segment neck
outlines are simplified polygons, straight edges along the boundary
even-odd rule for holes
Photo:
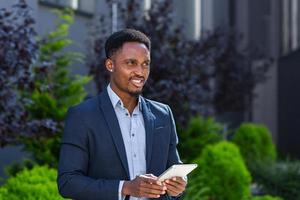
[[[138,102],[138,96],[132,95],[127,93],[120,90],[112,84],[111,83],[111,88],[118,96],[122,101],[124,106],[129,112],[131,115]]]
[[[125,108],[129,111],[129,112],[131,115],[133,111],[136,106],[138,101],[137,98],[138,97],[133,96],[130,98],[122,98],[120,97],[123,103]]]

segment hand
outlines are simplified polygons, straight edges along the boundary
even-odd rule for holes
[[[155,198],[159,198],[161,194],[162,195],[166,193],[166,186],[165,186],[159,181],[157,181],[157,177],[151,174],[147,174],[145,175],[141,175],[130,181],[125,181],[123,185],[122,191],[122,195],[126,196],[127,195],[128,195],[136,197]]]
[[[173,196],[177,196],[183,192],[185,190],[187,183],[183,178],[179,177],[173,177],[172,179],[168,179],[164,181],[165,186],[166,184],[167,190],[168,195]]]

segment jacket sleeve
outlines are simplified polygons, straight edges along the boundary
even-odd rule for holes
[[[168,167],[172,166],[174,164],[178,164],[182,163],[181,161],[177,150],[178,138],[177,134],[175,121],[171,110],[169,106],[168,107],[169,115],[171,126],[171,141],[169,145],[169,152],[168,163]],[[166,194],[165,197],[166,200],[177,200],[181,199],[182,194],[176,197],[171,197]]]
[[[178,164],[182,163],[179,156],[177,149],[178,139],[175,122],[171,109],[170,110],[169,106],[167,107],[168,109],[171,127],[171,137],[169,147],[169,154],[168,158],[167,167],[169,167],[173,165],[174,164]]]
[[[76,199],[95,200],[93,199],[102,200],[114,200],[118,199],[118,194],[119,180],[94,179],[87,176],[88,172],[89,154],[88,148],[89,144],[88,135],[88,129],[84,123],[81,114],[80,110],[76,107],[69,109],[66,119],[65,127],[64,132],[62,139],[61,145],[59,162],[58,169],[58,174],[57,181],[59,192],[62,196],[68,198]]]

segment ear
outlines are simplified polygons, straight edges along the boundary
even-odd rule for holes
[[[112,60],[108,58],[107,60],[106,58],[105,64],[106,68],[109,72],[113,72],[113,61]]]

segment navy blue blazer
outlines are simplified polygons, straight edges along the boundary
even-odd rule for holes
[[[64,132],[61,143],[57,182],[60,194],[65,197],[81,200],[118,200],[118,188],[120,180],[129,180],[129,172],[125,149],[118,121],[106,89],[101,94],[69,109],[66,119]],[[176,131],[174,120],[169,106],[157,102],[142,98],[141,102],[146,134],[146,157],[147,173],[151,173],[158,176],[173,164],[181,163],[176,147],[178,141]],[[165,195],[159,199],[167,199]]]

